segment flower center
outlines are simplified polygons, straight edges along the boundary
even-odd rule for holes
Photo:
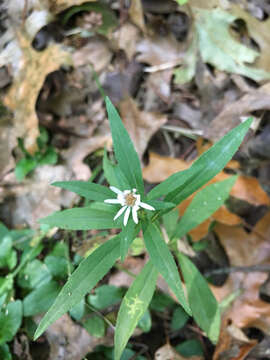
[[[131,206],[131,207],[135,205],[136,199],[132,193],[130,193],[126,195],[125,198],[125,202],[127,206]]]

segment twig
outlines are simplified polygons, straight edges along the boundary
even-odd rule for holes
[[[222,268],[208,271],[205,274],[204,272],[204,276],[208,277],[214,275],[224,274],[228,274],[234,272],[241,272],[245,273],[254,272],[270,272],[270,264],[261,264],[261,265],[241,266],[235,266]]]
[[[188,129],[180,127],[169,125],[163,125],[162,124],[161,129],[176,133],[178,133],[182,135],[184,135],[193,139],[196,139],[197,136],[201,136],[203,135],[203,131],[198,129]]]

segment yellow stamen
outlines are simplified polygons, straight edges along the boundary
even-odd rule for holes
[[[134,194],[130,193],[126,195],[125,198],[126,205],[130,206],[134,206],[136,201],[136,198],[132,195]]]

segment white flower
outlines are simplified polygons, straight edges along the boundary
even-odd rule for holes
[[[125,212],[124,219],[124,226],[126,226],[128,221],[129,216],[132,209],[132,215],[133,219],[136,224],[138,223],[138,217],[137,213],[140,208],[141,207],[145,209],[153,211],[154,209],[155,208],[145,203],[140,201],[140,195],[136,193],[137,189],[130,190],[126,190],[122,191],[116,188],[117,187],[110,186],[110,189],[117,194],[117,199],[107,199],[103,201],[106,203],[115,204],[119,204],[122,206],[115,216],[114,219],[115,220],[119,217]]]

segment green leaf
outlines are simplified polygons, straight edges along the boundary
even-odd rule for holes
[[[130,218],[126,226],[123,226],[120,234],[121,242],[120,251],[121,261],[123,262],[128,252],[128,250],[134,239],[138,233],[140,229],[140,224],[136,225],[133,220],[133,219]]]
[[[202,357],[203,357],[204,353],[204,350],[202,346],[200,341],[197,339],[192,339],[185,341],[176,346],[175,345],[175,350],[183,356],[183,357],[188,358],[193,356]]]
[[[171,209],[175,207],[175,204],[173,202],[169,202],[156,200],[147,200],[147,204],[148,204],[154,207],[155,210],[158,210]]]
[[[231,32],[231,26],[237,17],[219,8],[209,10],[194,8],[192,10],[195,18],[195,25],[198,36],[200,52],[202,58],[205,63],[208,63],[220,70],[238,74],[248,77],[256,81],[266,80],[270,78],[270,73],[265,71],[265,70],[245,65],[254,62],[259,55],[258,52],[246,46],[235,39]]]
[[[94,294],[89,294],[88,299],[89,304],[96,308],[96,309],[101,310],[108,307],[116,304],[120,302],[124,294],[124,293],[123,289],[117,287],[112,285],[103,285],[97,288],[96,287]]]
[[[181,253],[179,253],[178,256],[179,261],[187,289],[188,297],[189,301],[192,311],[194,319],[201,328],[207,335],[211,341],[215,344],[218,340],[220,328],[220,313],[218,304],[205,279],[200,273],[194,264],[190,261],[188,257]]]
[[[127,180],[121,170],[119,166],[111,162],[108,158],[106,150],[105,149],[103,160],[103,166],[104,174],[109,184],[118,188],[121,190],[129,189],[129,185]]]
[[[32,171],[37,165],[37,163],[35,159],[31,157],[32,158],[28,158],[28,157],[20,160],[16,165],[15,170],[15,174],[16,178],[18,181],[22,181],[28,173]]]
[[[23,308],[24,316],[33,316],[47,311],[53,303],[59,293],[61,288],[59,284],[54,281],[50,282],[42,285],[31,292],[23,299]]]
[[[73,267],[66,258],[58,256],[49,255],[45,258],[44,262],[52,275],[57,278],[60,279],[64,279],[68,276],[69,270],[72,271]]]
[[[170,238],[171,238],[175,231],[176,225],[179,217],[179,213],[178,209],[175,209],[163,215],[162,220],[163,220],[163,224],[169,237]]]
[[[12,275],[13,274],[10,274],[4,277],[0,277],[0,296],[10,291],[13,287],[14,279]]]
[[[10,302],[7,306],[0,314],[0,345],[4,344],[6,342],[11,341],[16,333],[20,327],[22,320],[22,304],[20,300]]]
[[[208,185],[197,193],[185,212],[179,223],[177,224],[174,235],[175,238],[180,238],[212,215],[225,201],[229,196],[231,189],[235,182],[238,176],[233,176],[223,181]]]
[[[149,261],[134,281],[128,290],[121,304],[118,314],[115,333],[115,360],[120,360],[121,355],[129,339],[132,335],[139,321],[144,314],[151,300],[155,289],[158,273],[150,261]]]
[[[99,210],[94,207],[74,208],[56,212],[49,216],[39,220],[40,223],[49,225],[52,227],[58,227],[62,229],[75,230],[105,229],[116,228],[118,223],[113,220],[115,213],[115,206],[104,204],[106,209]]]
[[[34,261],[28,262],[28,263],[24,269],[19,274],[18,278],[18,282],[19,286],[23,288],[30,289],[37,288],[47,283],[51,280],[52,276],[47,266],[39,260],[37,259],[32,260]]]
[[[74,306],[80,302],[87,292],[89,292],[97,283],[110,269],[120,254],[120,237],[114,237],[100,246],[85,259],[81,262],[79,266],[72,274],[67,282],[62,289],[55,302],[43,318],[40,323],[35,335],[36,340],[47,328],[51,324]]]
[[[38,165],[42,165],[51,164],[53,165],[57,163],[58,158],[58,154],[54,148],[55,147],[49,146],[46,151],[38,161]]]
[[[179,5],[183,5],[187,3],[189,1],[187,0],[176,0]]]
[[[85,302],[84,297],[79,303],[72,307],[69,311],[70,316],[76,320],[77,321],[78,321],[83,317],[85,310]]]
[[[183,307],[187,313],[191,315],[191,311],[186,299],[184,293],[183,287],[181,282],[176,264],[173,257],[158,228],[155,224],[150,223],[144,232],[145,244],[150,256],[152,262],[168,284],[171,289],[174,293],[180,303]]]
[[[138,155],[135,150],[133,144],[127,131],[124,126],[120,117],[116,109],[107,96],[105,100],[107,110],[112,134],[114,150],[117,161],[120,168],[123,173],[127,179],[129,183],[130,189],[136,188],[140,194],[144,194],[144,187],[143,183],[141,167],[140,162]]]
[[[146,311],[142,317],[139,321],[138,323],[138,327],[143,330],[143,332],[147,333],[148,332],[151,330],[152,323],[150,311],[148,310],[146,310]]]
[[[210,149],[205,152],[193,163],[189,169],[175,173],[148,193],[148,199],[156,198],[168,194],[165,198],[165,201],[171,201],[176,204],[178,204],[210,180],[222,170],[231,159],[239,147],[252,122],[252,118],[249,118],[226,134],[223,138],[213,145]]]
[[[96,315],[94,315],[82,323],[83,326],[87,331],[90,335],[94,336],[99,338],[104,336],[105,334],[105,324],[103,319]]]
[[[175,305],[175,301],[169,296],[166,294],[159,291],[156,291],[151,302],[150,306],[151,310],[157,311],[160,312],[164,312],[166,308],[171,308]]]
[[[2,223],[0,221],[0,240],[1,242],[3,237],[4,238],[7,234],[8,236],[9,231],[7,227]]]
[[[0,359],[3,360],[12,360],[12,356],[9,350],[9,348],[7,344],[3,344],[1,345],[0,346]]]
[[[100,202],[104,202],[105,199],[110,199],[115,198],[115,193],[113,192],[108,188],[104,186],[95,183],[84,181],[66,181],[62,182],[55,182],[51,185],[56,186],[73,192],[88,199]]]
[[[178,306],[174,311],[172,316],[171,327],[171,328],[173,331],[181,329],[186,323],[188,321],[189,317],[187,313],[183,310],[183,308]]]

